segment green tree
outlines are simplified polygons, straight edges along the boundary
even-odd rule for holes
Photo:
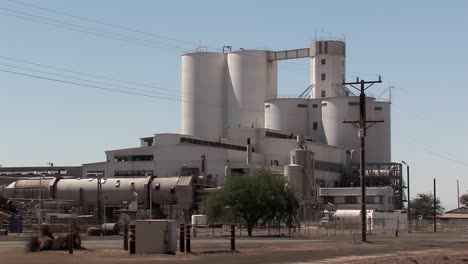
[[[421,217],[424,219],[433,219],[434,217],[434,197],[432,193],[427,194],[425,193],[418,193],[415,198],[411,200],[411,214],[413,218],[416,218]],[[445,209],[441,205],[440,199],[436,197],[436,215],[438,215],[442,214]]]
[[[460,196],[460,203],[464,206],[468,207],[468,193],[466,193]]]
[[[287,183],[285,177],[271,173],[268,169],[260,169],[249,175],[234,175],[227,178],[224,187],[208,196],[204,201],[204,208],[210,222],[218,221],[223,212],[224,208],[229,207],[237,218],[243,221],[247,226],[248,235],[252,237],[252,228],[261,220],[265,223],[282,222],[291,227],[297,222],[299,203],[294,191]]]

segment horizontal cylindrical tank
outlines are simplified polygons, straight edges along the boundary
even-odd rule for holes
[[[361,210],[337,210],[335,214],[336,222],[338,227],[343,228],[359,228],[361,225]],[[367,210],[366,215],[369,222],[373,217],[373,210]],[[370,228],[369,225],[368,228]]]
[[[227,98],[227,109],[228,127],[232,128],[241,127],[264,127],[264,100],[276,98],[277,86],[277,69],[276,62],[268,61],[268,57],[269,51],[257,50],[242,50],[233,52],[227,54],[228,73],[229,71]]]
[[[10,184],[5,188],[3,193],[3,197],[10,198],[15,198],[36,199],[47,199],[51,198],[51,192],[49,187],[53,182],[55,178],[42,178],[42,180],[39,177],[35,178],[18,180]],[[38,191],[41,190],[41,193]],[[39,187],[42,186],[42,188]]]
[[[182,91],[181,116],[181,133],[184,134],[199,137],[217,139],[223,136],[226,125],[226,108],[225,103],[227,84],[227,69],[226,54],[222,53],[208,52],[200,52],[196,53],[190,53],[182,55],[181,70],[181,87]]]
[[[101,202],[103,206],[118,205],[122,205],[122,203],[138,200],[140,203],[146,200],[147,192],[144,186],[149,183],[147,178],[110,178],[106,179],[101,179]],[[87,179],[62,179],[57,183],[55,199],[78,201],[85,204],[96,204],[98,199],[98,180],[95,178],[91,178]]]
[[[106,178],[100,179],[100,197],[102,206],[120,206],[128,203],[132,201],[137,201],[141,204],[147,204],[151,198],[155,205],[176,205],[179,199],[184,199],[193,195],[190,185],[184,184],[178,185],[180,178],[176,177],[162,178],[155,178],[147,177],[145,178]],[[19,180],[8,185],[1,194],[3,197],[10,198],[37,199],[52,199],[66,201],[73,201],[82,204],[96,205],[98,200],[98,190],[99,186],[97,178],[75,179],[46,178],[41,180],[36,178]],[[39,196],[39,187],[42,183],[42,196]],[[181,193],[177,194],[177,188],[181,188]],[[148,188],[151,181],[151,189]]]
[[[178,178],[174,177],[171,177],[167,178],[154,178],[152,184],[152,189],[153,193],[152,196],[153,204],[176,204],[176,187],[178,180]]]

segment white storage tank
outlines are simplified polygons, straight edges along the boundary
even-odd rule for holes
[[[265,103],[265,128],[276,130],[286,133],[291,133],[295,135],[302,135],[309,136],[308,125],[308,99],[290,98],[282,98],[278,99],[267,100]]]
[[[378,143],[375,150],[375,157],[374,162],[385,163],[391,163],[391,110],[390,112],[391,102],[375,102],[375,119],[385,121],[382,123],[376,123],[373,127],[369,129],[371,132],[375,132],[375,136]]]
[[[222,53],[206,52],[199,52],[197,53],[190,53],[182,55],[181,84],[182,93],[181,114],[181,133],[193,136],[213,139],[217,139],[223,136],[226,125],[226,88],[227,71],[226,54]]]
[[[304,195],[304,185],[303,181],[304,177],[304,171],[302,166],[295,164],[290,164],[292,165],[287,165],[284,167],[284,171],[285,177],[286,177],[289,184],[302,196]]]
[[[359,229],[361,226],[361,210],[337,210],[335,214],[336,222],[338,228],[353,229]],[[367,222],[367,226],[368,230],[371,230],[374,211],[372,210],[367,210],[366,213]]]
[[[320,100],[316,100],[296,98],[278,98],[265,101],[265,128],[281,131],[285,133],[291,133],[295,135],[303,135],[317,142],[326,143],[323,134],[323,129],[320,103]]]
[[[358,129],[352,124],[342,122],[345,121],[359,121],[359,97],[352,97],[339,97],[327,98],[322,100],[322,120],[325,136],[328,144],[358,151],[360,144],[360,139],[358,135]],[[371,158],[374,155],[372,147],[379,140],[373,136],[370,127],[366,139],[366,143],[369,151],[368,152],[367,157]],[[366,101],[367,115],[367,120],[374,120],[374,105],[375,99],[371,97],[367,97]],[[355,162],[359,161],[359,155],[353,155],[353,161]],[[371,162],[369,158],[367,162]]]
[[[277,88],[277,64],[268,60],[269,51],[257,50],[242,50],[233,52],[227,54],[228,73],[229,71],[227,98],[227,119],[229,128],[246,127],[264,127],[264,100],[276,98]]]

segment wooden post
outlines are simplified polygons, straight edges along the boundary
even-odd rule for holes
[[[73,245],[74,241],[73,236],[73,232],[71,228],[71,224],[69,224],[68,240],[68,244],[69,254],[73,254]]]
[[[185,237],[185,228],[184,224],[180,224],[179,237],[179,250],[180,252],[184,252],[185,250],[184,235]]]
[[[124,225],[124,231],[123,246],[124,250],[128,251],[128,234],[129,230],[128,225],[126,222]]]
[[[231,237],[231,251],[235,251],[235,225],[231,225],[231,231],[230,229]]]
[[[133,225],[130,225],[129,230],[129,254],[135,254],[136,252],[136,231],[134,223]]]
[[[189,225],[187,225],[186,228],[186,253],[190,253],[191,251],[190,231],[191,232],[190,230],[191,226]]]

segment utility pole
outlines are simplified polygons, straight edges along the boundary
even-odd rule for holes
[[[360,101],[359,99],[360,112],[359,121],[343,121],[343,123],[349,123],[354,125],[358,124],[358,128],[359,130],[358,135],[360,138],[360,174],[361,196],[361,218],[362,228],[361,232],[362,238],[362,243],[367,241],[366,233],[367,229],[366,191],[365,184],[365,143],[366,129],[378,122],[385,122],[382,120],[366,120],[366,99],[365,90],[366,90],[376,83],[382,83],[380,75],[378,81],[367,81],[356,79],[356,82],[343,83],[343,85],[349,85],[354,88],[360,91]],[[360,85],[359,88],[353,85]],[[371,123],[369,127],[366,124]]]
[[[459,188],[459,182],[460,181],[456,180],[457,184],[457,208],[460,208],[460,203]]]
[[[406,165],[407,169],[407,201],[408,199],[407,206],[407,217],[408,233],[411,233],[411,210],[410,187],[410,169],[408,164],[404,161],[401,162]]]
[[[437,213],[436,206],[437,202],[436,197],[436,180],[434,177],[433,182],[433,190],[434,192],[433,199],[434,197],[433,202],[433,209],[434,219],[433,223],[434,227],[434,232],[437,232],[436,219],[436,211]]]
[[[97,175],[97,215],[98,225],[101,225],[101,218],[102,220],[101,213],[101,179],[99,175]]]

